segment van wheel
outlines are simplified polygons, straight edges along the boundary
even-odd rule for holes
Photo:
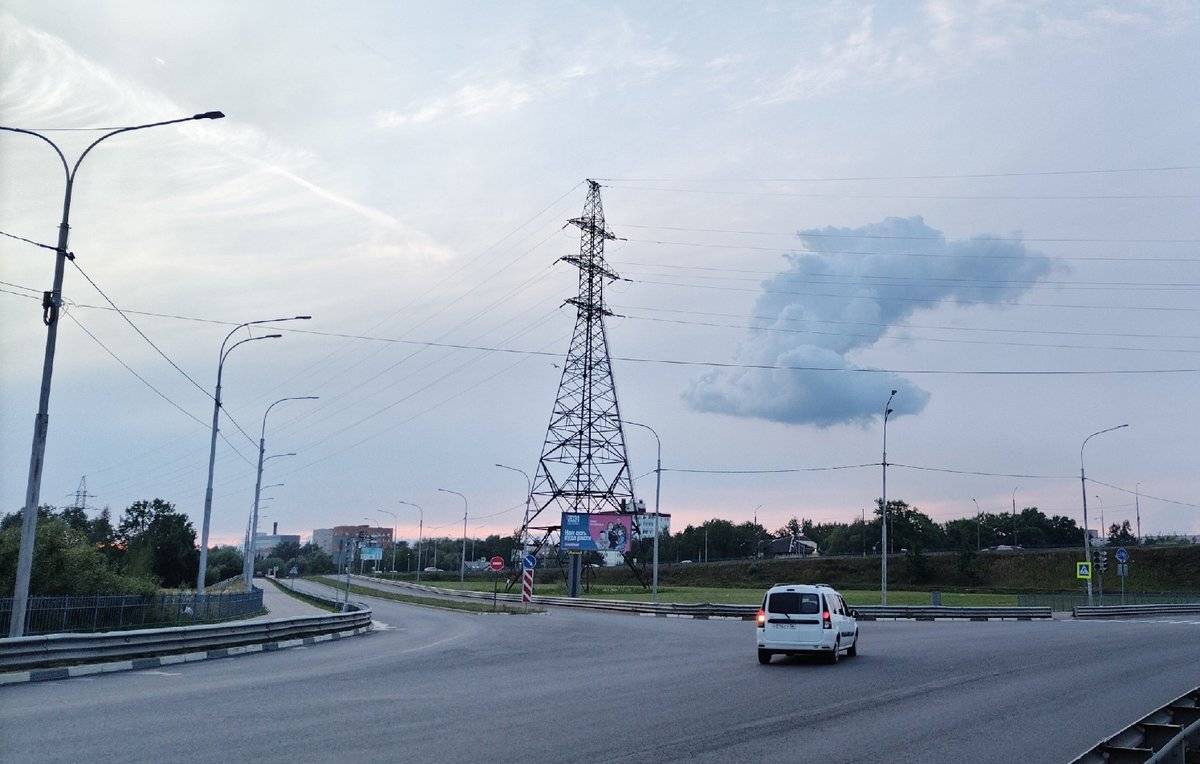
[[[773,654],[769,651],[760,649],[757,652],[758,662],[763,665],[770,663]]]
[[[857,656],[858,652],[857,650],[860,637],[858,632],[856,631],[854,636],[854,640],[851,646],[847,651],[847,657],[853,657]]]
[[[828,656],[827,661],[830,664],[835,665],[839,662],[841,649],[840,644],[840,637],[835,643],[832,653]]]

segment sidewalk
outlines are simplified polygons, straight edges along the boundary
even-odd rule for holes
[[[329,615],[328,611],[316,607],[297,599],[282,591],[275,584],[259,578],[256,585],[263,590],[263,602],[268,611],[267,615],[258,617],[250,620],[265,620],[289,617],[319,615]]]

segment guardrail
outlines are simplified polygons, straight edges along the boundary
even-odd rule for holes
[[[262,591],[239,592],[213,591],[196,597],[195,591],[152,595],[101,595],[29,596],[23,634],[30,635],[69,632],[86,632],[185,625],[215,622],[247,617],[262,612]],[[0,598],[0,633],[7,633],[12,612],[12,598]]]
[[[1101,742],[1074,760],[1073,764],[1098,764],[1102,762],[1177,762],[1181,764],[1188,760],[1188,753],[1200,750],[1200,687],[1166,705]]]
[[[1073,617],[1081,619],[1124,617],[1137,617],[1171,615],[1193,615],[1200,614],[1200,602],[1188,604],[1133,605],[1119,606],[1076,606],[1073,610]]]
[[[352,610],[334,614],[271,619],[251,622],[80,634],[56,634],[0,639],[0,672],[19,671],[46,667],[120,660],[183,652],[210,651],[263,642],[310,637],[371,627],[372,611],[366,605],[351,603]]]
[[[699,619],[730,619],[753,620],[758,610],[756,605],[705,603],[652,603],[616,600],[585,599],[551,596],[533,596],[534,604],[623,612],[668,617],[685,617]],[[895,619],[940,620],[947,619],[978,620],[1008,619],[1027,620],[1052,618],[1050,607],[959,607],[909,606],[859,606],[851,608],[858,613],[859,620]],[[492,599],[492,592],[452,589],[367,577],[360,577],[369,581],[415,589],[439,595],[472,599]],[[499,593],[498,598],[507,601],[520,601],[520,595]]]

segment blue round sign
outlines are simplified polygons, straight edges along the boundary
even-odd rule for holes
[[[1127,563],[1129,558],[1129,554],[1126,548],[1122,547],[1116,550],[1115,554],[1115,558],[1117,562],[1122,564]]]
[[[531,554],[524,556],[523,561],[523,567],[528,570],[535,569],[537,561],[535,556]]]

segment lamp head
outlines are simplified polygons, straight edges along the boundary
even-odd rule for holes
[[[203,113],[197,114],[193,116],[193,120],[208,119],[220,119],[225,117],[224,113],[220,111],[210,111]]]

